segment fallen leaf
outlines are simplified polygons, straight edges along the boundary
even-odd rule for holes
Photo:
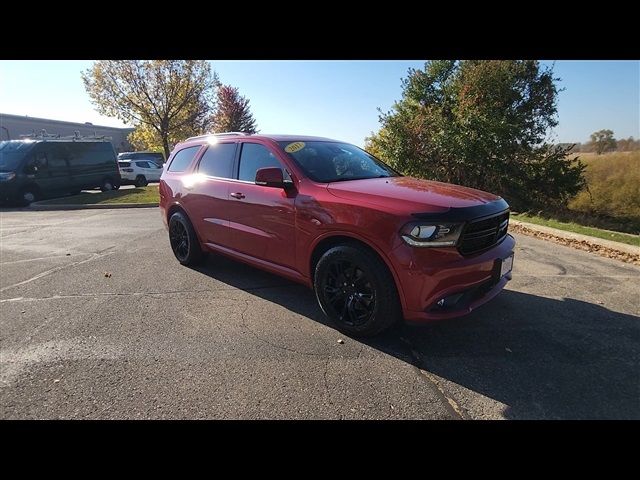
[[[339,344],[344,344],[344,340],[342,339],[338,339],[337,342]]]
[[[105,277],[109,278],[111,277],[111,273],[109,272],[105,272],[104,275]]]
[[[55,379],[54,378],[53,383],[57,383],[60,382],[60,379]]]

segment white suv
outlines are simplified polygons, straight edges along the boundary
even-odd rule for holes
[[[145,186],[150,182],[158,182],[162,173],[163,168],[156,163],[150,160],[119,160],[118,163],[121,176],[121,183],[124,184],[132,183],[137,187],[141,187]]]

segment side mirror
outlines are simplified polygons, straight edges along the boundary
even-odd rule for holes
[[[255,184],[269,187],[280,188],[285,188],[283,173],[281,169],[276,167],[269,167],[265,168],[261,168],[256,171]]]

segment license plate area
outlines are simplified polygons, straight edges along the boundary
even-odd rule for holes
[[[509,274],[512,270],[513,266],[513,260],[514,256],[512,252],[507,258],[501,260],[500,274],[500,278],[504,277],[504,276]]]

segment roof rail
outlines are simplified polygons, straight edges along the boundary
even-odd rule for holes
[[[216,137],[221,136],[238,136],[236,135],[244,136],[251,135],[244,132],[222,132],[218,133],[210,133],[202,135],[187,138],[185,141],[189,141],[193,140],[204,139],[212,136]]]
[[[66,136],[62,136],[59,134],[50,134],[43,128],[39,133],[35,133],[33,130],[31,134],[21,134],[20,137],[24,139],[33,139],[53,141],[100,141],[111,140],[113,137],[108,137],[103,135],[99,137],[94,131],[94,135],[81,136],[79,131],[75,131],[73,135]]]

